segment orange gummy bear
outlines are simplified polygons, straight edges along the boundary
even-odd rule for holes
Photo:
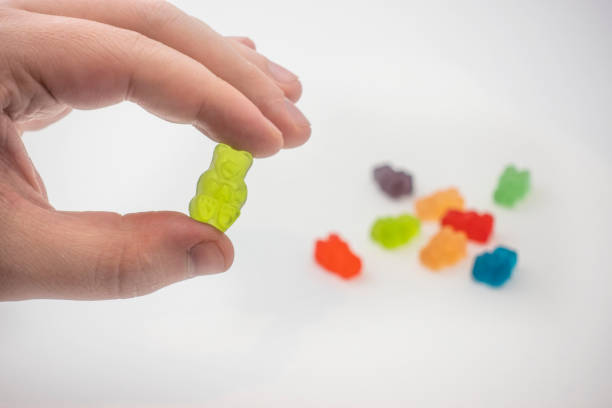
[[[455,188],[449,188],[449,189],[438,191],[429,196],[424,197],[416,201],[415,208],[417,217],[424,221],[435,221],[441,219],[450,209],[461,210],[464,208],[464,201],[458,190]]]
[[[327,240],[317,240],[315,247],[315,259],[320,266],[333,273],[345,279],[350,279],[360,274],[362,264],[360,258],[352,252],[347,244],[336,234],[330,234]]]
[[[460,231],[456,231],[452,228],[448,226],[444,226],[430,241],[420,252],[420,260],[425,266],[433,270],[438,270],[442,268],[454,265],[467,255],[467,237],[465,233]]]

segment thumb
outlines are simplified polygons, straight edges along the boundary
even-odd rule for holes
[[[200,275],[222,272],[228,269],[233,260],[233,246],[225,235],[211,226],[197,222],[180,213],[170,212],[135,213],[122,216],[116,213],[98,212],[61,212],[39,207],[27,201],[19,200],[18,209],[10,210],[11,217],[0,217],[0,224],[8,224],[1,229],[8,232],[0,241],[0,300],[12,300],[38,298],[95,299],[127,298],[147,294],[172,283]]]

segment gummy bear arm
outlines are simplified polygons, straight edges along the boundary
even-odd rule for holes
[[[209,169],[201,175],[198,181],[196,194],[202,194],[205,189],[209,192],[216,191],[219,187],[219,179],[214,169]]]
[[[244,204],[247,198],[247,188],[246,183],[240,183],[237,187],[232,197],[232,204],[236,205],[239,209]]]

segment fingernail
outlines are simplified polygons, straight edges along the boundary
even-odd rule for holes
[[[308,120],[296,106],[289,100],[285,98],[286,107],[295,124],[299,127],[303,127],[310,126],[310,122]]]
[[[191,276],[212,274],[223,272],[225,269],[225,259],[217,244],[214,242],[203,242],[192,247],[189,253],[189,273]]]
[[[268,61],[268,68],[270,72],[275,79],[280,82],[292,82],[298,79],[297,76],[283,67],[271,61]]]

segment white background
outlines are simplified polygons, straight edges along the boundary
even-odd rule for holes
[[[612,405],[612,270],[610,266],[612,122],[612,7],[608,1],[380,1],[280,1],[181,1],[175,3],[225,34],[252,36],[262,52],[300,74],[305,90],[300,106],[312,121],[313,137],[307,145],[255,163],[247,178],[250,196],[240,219],[228,232],[236,248],[235,264],[226,274],[189,280],[140,299],[98,302],[36,301],[0,304],[0,407],[42,406],[387,407],[608,407]],[[133,211],[162,210],[185,211],[200,173],[208,167],[213,144],[192,128],[165,123],[131,104],[93,112],[75,112],[52,128],[23,138],[47,186],[52,204],[58,209]],[[497,221],[494,241],[518,249],[520,262],[510,283],[499,291],[472,282],[470,272],[473,256],[484,248],[470,244],[470,257],[455,267],[434,275],[417,263],[417,252],[437,227],[428,224],[416,242],[398,251],[386,252],[369,241],[368,230],[376,216],[412,211],[412,200],[392,202],[379,193],[371,178],[372,166],[388,160],[414,173],[418,195],[455,184],[464,194],[470,208],[493,211]],[[319,269],[312,260],[313,240],[337,230],[365,260],[363,277],[347,283]],[[533,191],[514,211],[494,207],[490,196],[502,168],[511,161],[532,171]]]

